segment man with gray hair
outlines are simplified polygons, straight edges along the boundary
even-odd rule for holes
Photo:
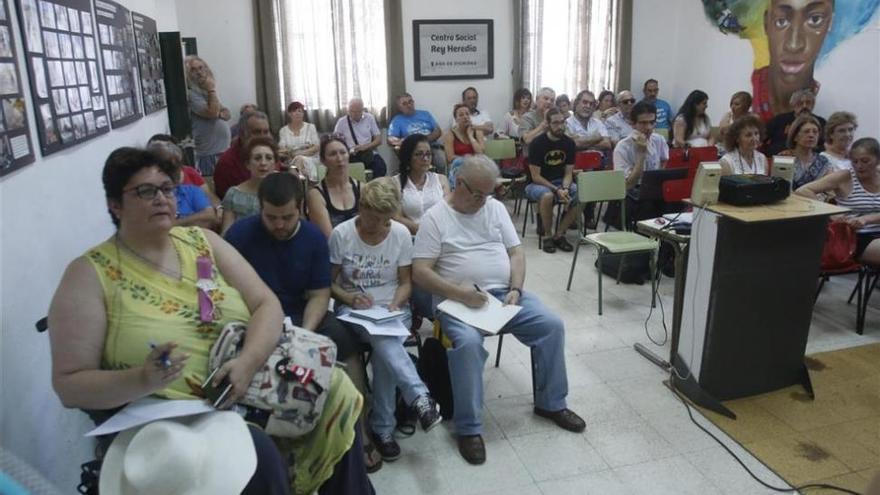
[[[240,135],[232,141],[231,146],[219,157],[214,174],[214,183],[216,195],[222,200],[228,189],[245,181],[250,178],[250,173],[246,167],[242,155],[242,150],[249,140],[256,137],[265,137],[272,138],[267,115],[260,111],[244,112],[239,119]]]
[[[543,133],[547,130],[547,124],[545,120],[545,114],[550,108],[554,106],[556,97],[555,92],[552,88],[547,87],[543,87],[535,94],[535,108],[522,116],[522,121],[519,127],[519,132],[525,144],[529,145],[531,141]]]
[[[819,134],[819,140],[816,152],[824,150],[823,130],[826,123],[825,119],[812,113],[816,100],[815,92],[809,88],[805,88],[792,93],[790,97],[790,104],[793,111],[775,115],[767,124],[766,131],[766,137],[763,150],[766,155],[773,156],[778,154],[787,148],[787,137],[789,128],[796,118],[801,115],[811,115],[819,121],[821,128]]]
[[[536,296],[523,290],[525,275],[525,254],[507,210],[493,196],[499,172],[496,165],[484,155],[467,156],[456,177],[456,187],[443,201],[434,205],[422,218],[416,238],[413,259],[413,275],[416,283],[434,295],[434,304],[448,298],[475,309],[486,305],[490,296],[508,305],[518,305],[522,308],[500,331],[511,334],[531,348],[534,364],[535,415],[547,418],[566,430],[582,433],[586,423],[566,406],[568,388],[564,350],[564,323],[547,309]],[[437,316],[443,333],[452,341],[454,347],[447,351],[454,404],[454,421],[460,455],[470,464],[483,464],[486,458],[485,447],[482,437],[483,371],[488,352],[484,349],[481,331],[445,313],[438,312]]]
[[[367,168],[373,171],[373,177],[381,177],[386,175],[386,163],[376,150],[381,143],[382,135],[375,118],[370,112],[365,111],[364,103],[361,98],[355,97],[349,101],[347,114],[339,119],[335,126],[334,133],[342,136],[349,149],[349,161],[353,163],[358,162],[364,163]]]
[[[635,98],[631,91],[627,90],[623,90],[617,94],[617,112],[605,119],[605,124],[609,132],[609,136],[612,144],[612,149],[617,143],[631,134],[634,130],[633,126],[634,122],[630,120],[630,114],[635,102]]]
[[[577,150],[595,150],[604,153],[610,152],[611,148],[610,136],[604,123],[593,115],[597,107],[597,103],[594,93],[588,90],[583,90],[578,93],[574,101],[574,112],[565,119],[565,132],[575,143]]]

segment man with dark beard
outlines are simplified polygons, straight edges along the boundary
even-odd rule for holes
[[[537,203],[543,229],[539,229],[538,235],[551,234],[553,222],[553,204],[558,203],[569,204],[568,210],[562,218],[555,235],[546,237],[542,243],[542,249],[549,254],[559,249],[566,252],[572,251],[573,247],[563,235],[581,210],[577,201],[577,187],[573,180],[573,171],[576,149],[575,141],[565,134],[565,115],[556,107],[552,107],[545,113],[546,131],[535,138],[529,146],[529,165],[532,182],[526,186],[525,193],[528,199]]]

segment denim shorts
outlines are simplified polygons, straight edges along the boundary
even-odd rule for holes
[[[534,183],[529,183],[525,189],[525,194],[528,200],[537,202],[547,192],[553,192],[551,189],[545,186]],[[572,182],[569,187],[569,195],[572,199],[571,204],[577,204],[578,200],[576,183]],[[562,179],[551,181],[551,183],[558,187],[562,187]],[[553,201],[557,201],[555,197]]]

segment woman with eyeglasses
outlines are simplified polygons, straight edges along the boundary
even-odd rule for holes
[[[400,160],[399,169],[399,174],[394,177],[399,185],[402,197],[401,202],[401,209],[393,218],[405,226],[412,235],[416,235],[422,215],[435,204],[441,201],[450,190],[448,179],[444,176],[431,171],[432,157],[432,151],[427,136],[420,134],[414,134],[407,137],[401,144],[399,156]]]
[[[322,162],[326,168],[326,174],[319,184],[308,192],[307,205],[309,220],[319,227],[322,232],[328,239],[334,227],[345,221],[355,217],[358,211],[361,183],[355,179],[349,176],[349,158],[348,147],[341,136],[332,135],[322,139],[319,154]]]
[[[700,90],[694,90],[687,97],[673,122],[673,147],[697,147],[714,146],[715,141],[711,133],[711,121],[706,111],[708,104],[708,95]]]
[[[227,409],[243,398],[256,372],[263,367],[281,335],[283,312],[279,301],[244,258],[216,233],[198,227],[175,227],[174,167],[159,154],[134,148],[119,148],[108,156],[102,175],[108,209],[117,232],[69,264],[51,302],[48,318],[54,388],[65,407],[89,410],[96,417],[108,417],[127,404],[145,397],[169,400],[205,398],[201,386],[208,374],[210,348],[225,325],[234,322],[247,322],[247,340],[238,357],[225,362],[215,377],[215,386],[227,378],[232,389],[220,408]],[[323,493],[346,494],[373,493],[363,463],[361,437],[355,433],[363,399],[342,370],[334,372],[323,412],[313,433],[298,439],[281,439],[284,456],[264,430],[252,424],[261,422],[256,411],[241,404],[256,453],[257,468],[243,494]],[[198,266],[209,266],[215,287],[201,290],[196,285],[201,277]],[[297,472],[293,487],[288,470]],[[227,455],[220,451],[208,455]]]
[[[242,150],[242,154],[247,158],[246,166],[250,174],[250,178],[238,185],[231,187],[226,193],[223,199],[223,217],[221,230],[222,234],[238,219],[259,213],[260,207],[257,193],[262,179],[276,171],[277,151],[274,141],[270,138],[257,137],[248,140]]]
[[[841,111],[831,114],[824,127],[825,145],[825,150],[820,155],[824,156],[836,170],[850,170],[852,166],[849,156],[849,147],[853,144],[854,132],[858,128],[858,123],[855,115],[849,112]]]
[[[513,97],[513,106],[511,111],[504,115],[502,124],[496,129],[496,136],[499,138],[512,138],[516,139],[520,137],[519,128],[522,122],[522,116],[531,110],[532,104],[532,93],[526,88],[520,88],[515,93]]]

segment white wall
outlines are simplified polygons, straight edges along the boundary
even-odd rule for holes
[[[143,145],[150,135],[168,130],[167,113],[159,112],[73,148],[42,158],[37,158],[36,162],[0,179],[0,223],[2,230],[0,241],[0,305],[3,311],[0,336],[0,444],[33,465],[66,493],[72,493],[79,478],[79,464],[93,458],[91,442],[81,437],[89,424],[83,412],[63,409],[51,386],[48,336],[34,332],[34,323],[46,314],[51,297],[67,263],[111,234],[112,228],[103,197],[100,175],[104,160],[112,149],[127,145]],[[176,30],[177,16],[171,0],[125,0],[128,8],[156,19],[160,31]],[[38,144],[26,73],[22,72],[29,121],[35,148]],[[15,36],[18,55],[23,54],[17,27]],[[7,2],[15,19],[15,2]]]
[[[485,0],[477,2],[470,0],[450,0],[438,3],[415,0],[403,0],[402,5],[402,14],[405,74],[407,91],[414,96],[417,108],[430,111],[442,127],[446,128],[451,118],[454,104],[461,101],[461,91],[471,85],[478,90],[480,99],[479,104],[480,108],[488,110],[496,125],[500,124],[503,115],[510,110],[512,97],[513,41],[514,2],[507,0]],[[443,19],[494,19],[494,79],[483,79],[442,81],[414,81],[412,30],[413,19],[418,20]]]
[[[652,77],[660,81],[661,98],[667,99],[675,112],[692,89],[702,89],[709,94],[709,114],[716,123],[727,110],[730,94],[742,90],[751,92],[750,76],[753,69],[753,56],[750,44],[734,35],[723,35],[706,20],[701,3],[691,0],[667,0],[663,2],[634,2],[631,87],[639,98],[643,82]],[[870,24],[860,33],[836,47],[823,62],[816,63],[815,79],[822,83],[815,112],[826,117],[836,110],[852,110],[859,118],[858,137],[867,136],[880,137],[880,56],[880,15],[875,14]]]
[[[175,2],[181,37],[195,37],[197,41],[198,55],[208,63],[216,77],[218,93],[221,102],[231,110],[233,119],[238,118],[238,110],[243,103],[256,103],[256,73],[255,54],[256,46],[252,2],[243,0],[183,0]]]

